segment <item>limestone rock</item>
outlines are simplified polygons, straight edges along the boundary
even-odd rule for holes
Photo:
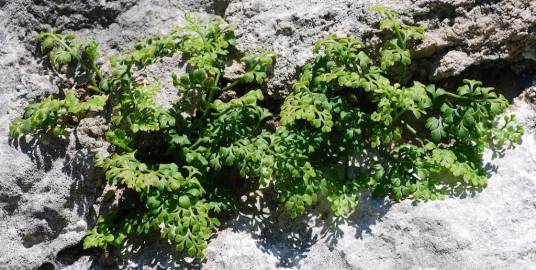
[[[470,58],[466,53],[458,51],[449,51],[440,59],[438,64],[432,75],[433,79],[443,79],[454,76],[459,75],[470,66],[474,63],[474,59]]]
[[[526,129],[522,145],[502,153],[487,152],[485,159],[490,177],[489,186],[479,192],[453,195],[444,201],[417,203],[406,201],[399,203],[363,196],[359,210],[344,223],[337,223],[319,207],[311,214],[293,221],[278,217],[270,210],[273,206],[270,201],[255,196],[253,206],[233,215],[212,240],[202,262],[182,258],[171,246],[154,235],[145,241],[133,241],[122,253],[105,255],[82,251],[80,245],[86,229],[94,224],[93,205],[98,198],[113,200],[113,196],[102,190],[101,175],[93,166],[94,151],[106,151],[107,144],[99,138],[107,128],[100,117],[86,119],[65,139],[58,141],[25,139],[12,142],[6,138],[10,121],[21,114],[24,105],[58,91],[55,81],[38,56],[33,38],[39,31],[52,27],[99,41],[106,57],[132,47],[136,36],[164,34],[183,22],[183,12],[198,12],[203,15],[225,15],[226,20],[235,25],[240,50],[245,51],[265,47],[279,53],[269,90],[274,97],[283,99],[302,65],[312,56],[311,49],[314,42],[330,33],[366,38],[373,34],[372,25],[380,19],[368,7],[377,0],[271,0],[192,0],[178,1],[156,0],[76,0],[70,1],[30,0],[0,1],[0,244],[0,269],[161,269],[400,269],[533,269],[536,263],[536,117],[533,86],[510,109]],[[426,40],[416,50],[418,71],[431,79],[444,80],[487,64],[510,66],[534,86],[536,78],[527,71],[534,67],[536,36],[536,2],[528,0],[479,1],[475,0],[414,0],[381,2],[398,11],[407,22],[422,24],[428,30]],[[172,66],[181,56],[174,56],[146,69],[148,82],[162,81],[163,90],[158,97],[160,104],[168,106],[177,95],[167,74],[183,70],[184,66]],[[524,85],[520,77],[508,78],[505,84]]]
[[[290,92],[289,82],[293,81],[301,66],[312,56],[312,45],[318,39],[332,33],[364,38],[369,37],[373,31],[371,25],[378,22],[379,18],[368,6],[379,3],[390,7],[399,13],[406,22],[422,24],[427,31],[426,39],[416,52],[421,71],[428,71],[426,76],[432,79],[441,79],[461,73],[470,66],[497,61],[518,61],[522,59],[530,59],[536,43],[536,2],[528,0],[509,0],[495,1],[459,0],[455,1],[437,0],[374,1],[370,0],[359,1],[345,0],[299,0],[290,2],[283,0],[266,1],[258,0],[232,1],[227,10],[226,19],[237,25],[238,42],[242,50],[252,50],[262,46],[278,52],[278,58],[274,73],[274,77],[269,86],[271,91],[275,96],[282,97]],[[439,60],[447,55],[444,61]],[[455,50],[456,54],[448,53]]]

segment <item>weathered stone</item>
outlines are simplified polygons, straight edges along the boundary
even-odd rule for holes
[[[389,6],[399,13],[406,22],[422,24],[426,29],[426,40],[417,48],[416,56],[422,58],[417,62],[430,79],[441,79],[458,74],[470,66],[498,60],[518,61],[531,58],[536,42],[536,2],[527,0],[513,0],[486,2],[471,0],[448,1],[438,0],[375,1],[370,0],[360,1],[342,0],[338,1],[308,0],[289,1],[281,0],[268,1],[248,0],[231,2],[227,10],[226,19],[237,25],[237,34],[240,48],[246,51],[261,47],[266,47],[279,53],[274,72],[274,79],[268,84],[272,94],[279,97],[285,96],[291,90],[289,82],[293,82],[301,66],[312,56],[312,45],[318,39],[332,33],[363,38],[369,37],[374,30],[371,26],[378,22],[379,18],[368,6],[378,3]],[[455,56],[448,51],[458,51]],[[445,56],[449,57],[443,61],[439,60]]]
[[[437,79],[443,79],[454,76],[459,75],[474,63],[474,59],[470,58],[466,53],[458,51],[449,51],[440,59],[438,64],[432,75],[432,78]]]
[[[160,0],[64,1],[34,0],[0,1],[0,244],[0,268],[11,269],[63,269],[157,268],[204,269],[430,269],[532,269],[536,263],[536,120],[533,86],[510,109],[525,127],[526,133],[520,146],[497,154],[497,160],[489,150],[485,158],[490,177],[488,187],[479,192],[453,195],[444,201],[417,203],[406,201],[398,203],[363,196],[358,211],[343,224],[335,223],[320,206],[311,214],[293,221],[278,216],[271,201],[255,194],[245,199],[251,207],[230,218],[209,245],[203,263],[183,258],[169,245],[154,235],[145,242],[133,240],[121,254],[102,255],[82,252],[80,245],[86,229],[94,224],[93,203],[107,201],[113,209],[117,193],[107,188],[102,192],[102,178],[93,165],[94,151],[105,152],[108,145],[100,138],[107,128],[102,117],[84,119],[71,135],[61,141],[39,140],[8,141],[7,134],[10,121],[21,114],[24,105],[58,91],[55,78],[40,60],[33,39],[37,31],[52,27],[99,41],[106,57],[131,48],[136,37],[169,32],[175,26],[183,23],[182,16],[187,11],[224,15],[235,26],[240,50],[247,51],[264,47],[275,51],[279,55],[269,87],[271,95],[281,98],[288,93],[300,67],[312,56],[311,47],[316,40],[331,33],[367,38],[374,32],[372,25],[380,19],[368,7],[378,1],[328,0],[265,1],[259,0],[172,1]],[[536,2],[528,0],[479,1],[475,0],[406,0],[402,1],[380,1],[399,12],[407,22],[422,24],[427,30],[426,40],[415,50],[418,74],[441,81],[486,64],[509,65],[518,73],[527,73],[531,65],[519,62],[534,60],[536,39]],[[179,73],[185,68],[179,55],[167,58],[144,70],[146,83],[161,82],[163,90],[158,97],[160,104],[168,107],[177,95],[169,76],[171,72]],[[240,72],[240,67],[230,65],[228,77]]]

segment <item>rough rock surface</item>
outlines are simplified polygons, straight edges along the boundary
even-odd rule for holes
[[[84,147],[101,148],[106,145],[97,138],[106,128],[100,119],[88,119],[63,142],[9,141],[7,137],[9,122],[22,112],[23,105],[57,90],[56,83],[37,56],[32,40],[37,31],[51,27],[98,39],[107,56],[131,47],[136,36],[163,33],[182,22],[182,14],[188,11],[224,15],[228,21],[235,24],[240,48],[246,51],[266,46],[280,54],[269,89],[275,96],[281,97],[290,90],[289,86],[301,66],[311,55],[313,41],[332,32],[367,37],[378,18],[367,7],[378,1],[322,0],[271,1],[255,0],[190,0],[182,1],[160,0],[80,0],[66,1],[32,0],[0,1],[0,244],[0,269],[64,269],[155,268],[252,269],[499,269],[536,269],[536,112],[534,108],[534,88],[528,89],[525,100],[518,99],[511,108],[526,128],[523,144],[492,159],[492,152],[487,155],[490,178],[488,188],[473,194],[458,194],[444,201],[414,204],[408,201],[397,203],[364,197],[358,212],[344,224],[335,223],[319,209],[314,214],[295,221],[280,220],[253,206],[231,218],[211,242],[202,263],[183,259],[157,237],[133,245],[112,259],[81,251],[79,244],[87,229],[94,221],[92,205],[102,192],[99,188],[100,177],[91,164],[92,156]],[[417,50],[420,75],[439,80],[447,79],[488,64],[506,67],[517,62],[536,60],[536,2],[528,0],[479,1],[475,0],[420,0],[388,1],[383,2],[400,12],[407,21],[421,23],[427,28],[427,39]],[[522,75],[505,78],[504,85],[536,85],[536,77],[523,77],[523,83],[518,82],[526,72],[526,64],[514,71]],[[166,59],[148,70],[150,76],[181,70],[170,65],[173,59]],[[252,205],[269,208],[270,204],[252,196]],[[164,101],[173,90],[165,87],[159,99]],[[169,84],[169,77],[160,77],[164,84]],[[512,87],[516,95],[523,87]]]
[[[93,154],[83,149],[92,148],[105,148],[106,144],[98,138],[105,130],[100,119],[85,119],[69,138],[59,142],[33,140],[9,141],[7,135],[10,121],[22,112],[22,108],[31,101],[58,90],[55,82],[37,56],[33,39],[38,31],[53,27],[72,32],[83,38],[88,37],[98,39],[107,55],[118,53],[117,49],[129,49],[137,36],[164,33],[181,22],[182,13],[187,10],[214,13],[217,6],[212,2],[195,1],[176,3],[169,1],[140,1],[122,0],[115,1],[0,1],[0,108],[0,236],[0,269],[36,269],[41,266],[45,269],[52,267],[62,268],[80,257],[76,252],[88,226],[94,221],[92,206],[99,194],[97,187],[101,178],[93,167]]]
[[[426,40],[418,49],[416,55],[423,58],[423,75],[433,79],[442,79],[459,74],[470,66],[498,60],[518,61],[523,58],[534,58],[534,50],[536,42],[536,2],[528,0],[485,1],[471,0],[406,0],[402,1],[350,0],[331,1],[317,0],[298,0],[294,1],[278,0],[268,1],[258,0],[232,1],[226,12],[226,19],[237,26],[237,33],[242,50],[253,50],[260,47],[267,47],[277,52],[279,56],[275,71],[275,78],[269,86],[275,95],[282,96],[289,92],[289,82],[293,81],[299,69],[311,56],[313,42],[331,33],[361,37],[371,34],[371,24],[378,22],[378,17],[369,9],[369,5],[378,3],[389,6],[398,12],[408,23],[419,23],[427,29]],[[451,60],[461,56],[460,61]]]
[[[312,269],[534,269],[536,260],[536,179],[536,133],[534,129],[536,122],[534,107],[519,99],[511,108],[528,132],[523,138],[523,144],[515,149],[506,151],[501,158],[492,160],[493,153],[489,152],[485,156],[490,176],[488,188],[474,194],[459,194],[443,201],[413,204],[409,201],[399,203],[367,198],[362,199],[359,211],[349,219],[347,224],[333,227],[328,220],[324,221],[314,217],[288,224],[283,223],[271,224],[269,219],[238,218],[211,243],[207,252],[206,269],[251,269],[261,265],[264,269],[289,268]],[[312,224],[313,230],[306,230]]]

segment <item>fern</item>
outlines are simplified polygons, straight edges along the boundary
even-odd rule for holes
[[[50,96],[40,102],[32,104],[25,108],[25,112],[23,117],[14,119],[11,124],[9,132],[10,137],[15,138],[29,134],[42,132],[50,134],[57,137],[63,135],[66,128],[74,124],[89,113],[94,112],[102,111],[106,103],[108,97],[105,95],[97,95],[86,101],[81,102],[76,95],[75,90],[70,89],[66,93],[64,99],[57,99]]]
[[[213,192],[207,193],[201,183],[210,177],[214,177],[224,166],[239,166],[240,161],[236,159],[254,148],[248,139],[263,132],[263,121],[272,114],[257,104],[265,98],[261,90],[253,89],[229,101],[224,101],[218,98],[223,93],[236,87],[264,83],[268,66],[273,63],[273,53],[262,51],[258,53],[248,53],[244,58],[247,72],[234,82],[228,83],[221,80],[225,63],[234,45],[233,33],[217,19],[201,26],[195,18],[187,17],[188,24],[172,33],[170,37],[161,37],[156,41],[146,42],[135,50],[120,57],[112,59],[112,78],[108,83],[115,90],[112,123],[114,128],[107,133],[107,138],[123,154],[114,154],[97,162],[105,172],[106,177],[112,184],[135,190],[139,195],[138,209],[142,208],[141,214],[129,215],[124,222],[117,223],[113,218],[103,218],[103,223],[97,225],[86,238],[85,247],[96,247],[107,248],[111,239],[126,239],[135,232],[145,234],[151,231],[159,231],[162,237],[175,242],[177,249],[197,258],[203,257],[207,242],[220,222],[212,215],[233,206],[225,197]],[[189,59],[192,70],[180,76],[173,74],[174,85],[179,89],[179,100],[167,111],[157,106],[155,98],[159,85],[140,85],[133,80],[131,71],[135,63],[152,63],[154,57],[171,53],[176,50],[183,52]],[[169,153],[176,153],[171,164],[147,164],[139,161],[135,154],[137,137],[140,133],[163,134]],[[242,168],[244,176],[250,171]],[[114,240],[113,244],[123,244]],[[177,164],[183,164],[181,169]]]
[[[304,65],[291,93],[276,110],[270,111],[264,104],[274,103],[263,91],[276,57],[276,53],[261,49],[237,57],[245,71],[231,81],[223,77],[225,65],[239,55],[231,27],[218,18],[205,22],[187,15],[186,24],[165,35],[138,39],[134,49],[109,58],[110,72],[102,72],[96,61],[100,54],[95,41],[76,41],[75,37],[52,31],[41,33],[37,40],[54,66],[72,65],[84,74],[86,81],[65,92],[62,98],[48,97],[27,107],[23,116],[14,120],[10,129],[10,137],[42,133],[60,136],[82,118],[106,108],[112,110],[106,139],[112,144],[110,156],[98,156],[96,163],[103,171],[108,184],[129,191],[133,198],[120,197],[118,211],[100,215],[84,240],[84,248],[122,248],[131,237],[156,232],[190,256],[202,259],[208,242],[220,224],[218,213],[235,209],[239,203],[236,189],[230,185],[226,177],[231,171],[262,189],[270,189],[290,217],[295,218],[321,199],[327,200],[334,216],[348,217],[358,206],[360,192],[369,191],[378,196],[389,196],[393,199],[433,200],[444,198],[454,188],[483,188],[488,182],[482,162],[482,153],[487,146],[499,151],[520,142],[524,131],[515,121],[515,115],[500,116],[509,104],[506,99],[478,81],[466,80],[456,89],[444,89],[435,85],[411,80],[411,48],[424,38],[423,27],[403,23],[393,11],[380,7],[374,9],[383,17],[379,23],[381,46],[372,47],[355,38],[330,35],[316,42],[313,48],[313,58]],[[146,84],[136,76],[143,67],[180,52],[189,60],[185,73],[171,76],[178,95],[177,101],[168,109],[158,106],[156,98],[160,84]],[[278,128],[268,127],[268,119]]]
[[[42,32],[36,37],[36,41],[40,44],[42,50],[48,53],[49,58],[52,64],[60,67],[64,65],[71,65],[80,66],[90,83],[89,89],[97,93],[102,94],[103,92],[98,86],[98,82],[104,80],[102,72],[96,62],[101,53],[98,49],[98,44],[93,40],[75,41],[75,36],[71,34],[62,34],[53,29],[47,32]]]
[[[481,158],[484,148],[491,143],[501,145],[519,142],[523,132],[521,126],[513,124],[513,116],[506,116],[503,126],[497,129],[495,119],[509,105],[504,97],[495,93],[493,88],[483,87],[480,82],[468,80],[454,92],[416,81],[409,86],[407,68],[411,63],[410,46],[423,38],[422,27],[406,25],[398,19],[392,11],[381,8],[377,12],[385,16],[379,25],[387,37],[379,51],[366,47],[361,41],[346,37],[338,38],[332,35],[317,42],[314,47],[315,58],[304,66],[300,78],[293,88],[294,92],[287,97],[281,109],[281,130],[289,131],[292,135],[277,131],[275,136],[285,135],[282,140],[298,139],[303,145],[297,149],[274,146],[273,161],[265,171],[274,172],[275,187],[283,196],[291,217],[301,213],[317,194],[326,196],[331,203],[334,214],[344,216],[352,212],[357,206],[359,192],[368,189],[378,195],[388,194],[396,200],[411,198],[418,200],[442,199],[448,191],[447,184],[437,175],[447,173],[459,179],[458,183],[468,188],[478,188],[486,185],[487,179]],[[356,166],[348,163],[356,153],[367,153],[371,161]],[[282,156],[289,156],[295,164],[314,173],[307,174],[292,165],[278,166]],[[342,173],[332,168],[340,168],[342,163]],[[351,176],[351,170],[360,172]]]

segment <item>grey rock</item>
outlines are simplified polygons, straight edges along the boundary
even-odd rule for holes
[[[415,55],[419,58],[416,62],[424,76],[436,80],[459,74],[471,66],[497,61],[518,61],[522,59],[531,59],[536,42],[536,2],[527,0],[480,1],[474,0],[442,1],[444,0],[364,1],[341,0],[337,1],[307,0],[292,1],[278,0],[273,1],[248,0],[231,2],[226,13],[226,19],[237,26],[237,34],[240,47],[244,51],[253,50],[259,47],[266,47],[279,53],[274,72],[274,78],[269,85],[270,93],[278,97],[284,97],[291,89],[289,83],[293,82],[301,66],[311,57],[313,43],[320,38],[332,33],[363,38],[369,37],[374,31],[371,26],[379,21],[379,17],[367,7],[372,4],[380,3],[397,11],[406,22],[422,24],[427,29],[425,42],[416,49]],[[458,51],[455,56],[449,51]],[[448,57],[441,61],[444,56]]]
[[[262,1],[191,0],[179,1],[155,0],[66,1],[32,0],[0,1],[0,244],[0,269],[153,269],[405,269],[534,269],[536,262],[536,117],[533,86],[510,109],[526,129],[523,144],[496,157],[488,150],[485,158],[490,175],[489,186],[480,192],[453,195],[444,201],[417,203],[406,201],[399,203],[363,196],[358,211],[345,222],[335,222],[321,205],[310,214],[293,221],[278,216],[270,199],[256,193],[246,198],[249,207],[230,217],[208,246],[206,260],[199,262],[184,258],[169,244],[153,235],[147,240],[133,239],[124,251],[109,256],[82,251],[80,244],[87,228],[94,224],[95,212],[103,211],[93,206],[96,202],[114,208],[116,191],[102,187],[102,177],[93,165],[94,153],[106,153],[107,144],[101,137],[108,127],[101,115],[86,119],[62,141],[24,139],[19,141],[8,141],[7,134],[10,121],[21,114],[24,105],[58,91],[57,81],[37,54],[33,38],[38,31],[51,27],[100,41],[104,54],[101,60],[132,47],[136,36],[164,34],[181,23],[184,12],[196,12],[204,16],[225,15],[227,21],[235,24],[240,50],[247,51],[263,47],[276,51],[279,55],[268,91],[276,98],[284,98],[301,66],[312,56],[311,49],[314,41],[331,33],[367,38],[375,32],[371,26],[380,19],[367,8],[373,1],[328,0]],[[531,66],[521,62],[535,59],[536,2],[527,0],[478,1],[474,0],[406,0],[402,1],[379,1],[398,11],[407,22],[423,24],[428,29],[426,40],[416,49],[418,72],[431,79],[442,80],[464,74],[469,69],[488,64],[516,66],[517,73],[526,73]],[[185,67],[179,54],[165,59],[143,71],[143,78],[149,83],[160,82],[163,88],[157,100],[167,107],[178,96],[169,78],[171,72],[181,73]],[[231,77],[240,72],[240,66],[230,65],[226,76]],[[508,78],[505,84],[518,85],[517,78]]]
[[[171,57],[165,57],[159,62],[147,67],[141,72],[140,77],[147,83],[156,83],[160,85],[160,90],[157,95],[158,104],[168,109],[179,97],[177,88],[173,86],[171,74],[176,74],[179,76],[186,71],[186,63],[181,54],[176,54]]]
[[[275,64],[273,78],[269,83],[269,93],[278,98],[284,97],[290,90],[290,83],[294,80],[300,67],[312,56],[312,46],[315,41],[331,33],[350,34],[360,37],[372,31],[370,24],[375,17],[367,9],[368,5],[375,1],[342,1],[300,0],[291,2],[282,0],[270,1],[237,1],[231,2],[226,12],[226,19],[236,26],[236,34],[238,38],[239,49],[243,51],[251,51],[261,47],[277,52],[278,56]]]
[[[108,129],[108,125],[106,123],[106,119],[100,116],[96,117],[90,117],[82,119],[77,126],[75,131],[78,142],[83,149],[91,149],[94,151],[99,151],[96,149],[104,149],[100,152],[103,152],[110,144],[104,140],[104,135]]]
[[[54,27],[67,32],[71,32],[82,38],[95,38],[102,44],[102,48],[107,54],[103,56],[103,60],[112,54],[132,48],[136,36],[161,34],[180,24],[183,12],[213,10],[214,2],[183,1],[177,4],[166,1],[33,1],[24,0],[18,1],[0,2],[0,77],[0,157],[0,244],[0,269],[32,269],[52,267],[61,268],[81,258],[80,244],[87,230],[95,221],[93,206],[102,191],[100,172],[94,168],[93,159],[96,152],[106,153],[107,143],[101,139],[107,128],[105,121],[102,117],[87,118],[63,140],[57,141],[41,138],[26,137],[16,141],[9,141],[7,135],[11,120],[22,113],[24,106],[33,101],[58,91],[57,80],[41,61],[33,40],[38,31]],[[149,70],[150,74],[165,74],[172,70],[172,66],[160,65]],[[64,253],[77,253],[74,260],[63,260]],[[164,88],[171,82],[163,82]]]
[[[469,57],[466,53],[458,51],[453,51],[448,52],[440,59],[438,64],[432,75],[432,79],[443,79],[454,76],[459,75],[474,63],[475,60]]]
[[[536,104],[536,87],[529,87],[525,92],[524,96],[523,96],[526,100],[528,102],[532,104]]]
[[[0,264],[2,269],[35,268],[49,260],[51,255],[69,246],[75,245],[84,234],[87,224],[83,216],[91,200],[91,183],[83,180],[91,176],[91,172],[83,170],[88,166],[83,166],[74,173],[73,167],[82,164],[89,154],[77,151],[71,138],[57,144],[46,142],[24,141],[8,143],[7,133],[10,120],[20,113],[21,109],[27,102],[40,96],[52,88],[51,84],[45,77],[33,72],[29,73],[20,66],[37,65],[29,56],[29,52],[25,51],[25,47],[17,37],[18,33],[9,31],[5,26],[13,19],[13,14],[6,13],[5,6],[0,11],[0,38],[3,49],[0,55],[0,77],[3,81],[0,85],[0,201],[0,241],[2,248],[0,254]]]
[[[226,63],[226,65],[223,76],[226,79],[231,80],[235,80],[240,78],[245,72],[245,65],[242,63],[232,59],[231,63]]]

